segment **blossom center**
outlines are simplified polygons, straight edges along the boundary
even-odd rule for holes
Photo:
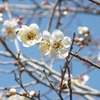
[[[14,28],[10,27],[8,28],[7,29],[7,33],[9,34],[13,33],[13,29]]]
[[[28,41],[29,40],[34,40],[36,36],[36,34],[31,32],[30,32],[26,35]]]
[[[62,47],[62,45],[60,41],[54,41],[53,47],[56,49],[58,49],[58,48]]]

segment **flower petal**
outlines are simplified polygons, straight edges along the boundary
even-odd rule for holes
[[[5,20],[7,21],[4,21],[3,25],[6,30],[11,24],[9,20]]]
[[[44,31],[43,32],[43,39],[49,40],[51,37],[50,33],[46,30]]]
[[[63,47],[64,48],[59,49],[57,56],[62,59],[65,59],[68,55],[68,50],[67,49]]]
[[[13,28],[17,28],[17,24],[18,25],[16,21],[11,21],[11,27]]]
[[[17,22],[13,20],[9,21],[11,20],[8,20],[4,21],[3,25],[5,29],[9,28],[9,27],[13,28],[17,28]]]
[[[29,41],[25,39],[23,39],[22,43],[23,41],[23,44],[24,47],[29,47],[34,45],[36,43],[35,39],[34,41],[30,40]]]
[[[7,32],[5,28],[2,28],[1,32],[2,36],[6,36],[7,34]]]
[[[57,54],[56,49],[52,48],[50,48],[49,55],[49,56],[52,60]]]
[[[27,45],[23,43],[24,48],[25,47],[29,47],[31,45]]]
[[[50,46],[47,45],[46,41],[41,41],[39,44],[39,49],[42,54],[47,55],[49,52]]]
[[[24,29],[22,28],[20,28],[18,34],[17,32],[17,37],[19,41],[23,41],[21,39],[21,35],[24,34]]]
[[[11,34],[6,37],[6,38],[12,41],[15,39],[16,39],[16,34],[12,34],[14,33]]]
[[[67,37],[64,37],[62,41],[61,41],[63,46],[67,48],[70,47],[70,46],[72,42],[71,43],[71,38],[70,38],[66,36]]]
[[[54,30],[52,34],[52,38],[57,41],[59,41],[63,39],[64,35],[60,30],[56,29],[57,30]]]
[[[28,26],[24,25],[22,25],[22,29],[23,28],[25,33],[29,33],[30,32],[30,28]]]
[[[37,44],[38,43],[42,40],[42,38],[41,34],[38,34],[35,39]]]
[[[82,27],[80,26],[79,25],[78,30],[79,34],[82,34]]]
[[[34,23],[32,24],[28,27],[32,30],[30,31],[35,31],[36,34],[40,33],[39,32],[39,26],[36,24]]]

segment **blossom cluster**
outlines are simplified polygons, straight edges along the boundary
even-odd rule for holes
[[[88,81],[89,80],[89,76],[88,75],[78,76],[77,78],[73,78],[72,74],[70,74],[71,80],[71,87],[73,87],[78,84],[81,85],[85,85]],[[68,82],[69,79],[68,74],[65,74],[64,81],[61,87],[62,91],[63,89],[67,89],[69,87]]]
[[[9,91],[6,93],[6,95],[5,95],[8,99],[7,100],[30,100],[28,98],[32,99],[32,98],[37,98],[39,94],[34,91],[26,92],[26,91],[21,91],[21,93],[19,93],[20,95],[16,95],[17,94],[17,90],[15,88],[10,88]],[[0,97],[0,100],[4,96]],[[27,98],[27,97],[29,97]],[[18,98],[16,99],[16,98]],[[20,96],[21,95],[21,96]],[[2,100],[3,100],[3,99]]]
[[[89,45],[91,42],[92,41],[91,38],[90,29],[89,31],[88,27],[84,26],[79,26],[78,29],[79,37],[78,37],[74,39],[78,46],[79,45],[81,47],[83,47]]]
[[[1,29],[2,36],[3,36],[8,39],[10,40],[14,40],[16,37],[17,23],[15,20],[9,21],[11,20],[6,20],[5,22],[4,20],[2,31]]]
[[[50,31],[44,30],[42,35],[41,33],[38,25],[34,23],[29,26],[29,27],[26,25],[22,25],[21,29],[20,27],[17,33],[16,29],[17,31],[17,22],[14,20],[11,21],[7,20],[3,23],[4,28],[2,30],[2,35],[8,39],[13,40],[16,38],[21,42],[22,42],[23,46],[28,47],[32,46],[36,44],[38,44],[40,52],[44,55],[49,55],[49,56],[51,59],[55,57],[56,55],[60,58],[66,58],[68,54],[68,49],[66,48],[69,48],[71,44],[71,38],[66,36],[64,36],[63,32],[61,30],[57,29],[55,29],[52,33],[51,35],[49,32]]]

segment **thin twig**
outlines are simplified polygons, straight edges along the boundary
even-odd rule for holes
[[[57,20],[58,20],[56,24],[56,29],[58,29],[60,24],[59,23],[62,16],[61,13],[61,0],[59,3],[59,13],[60,15]]]
[[[5,48],[12,56],[14,58],[17,60],[19,59],[15,56],[15,55],[7,45],[5,41],[0,37],[0,40],[3,45]],[[19,60],[20,65],[24,67],[24,66]]]
[[[51,86],[55,91],[57,93],[61,100],[63,100],[63,98],[62,97],[54,87],[51,82],[48,78],[44,69],[43,71],[45,74],[46,79],[50,82],[49,83]]]
[[[75,54],[71,52],[69,52],[70,54],[79,59],[88,63],[92,66],[96,67],[96,68],[100,69],[100,66],[87,59],[82,57],[77,54]]]
[[[67,67],[68,71],[68,76],[69,80],[68,78],[68,83],[70,94],[70,100],[72,100],[72,94],[71,81],[70,70],[69,66],[70,60],[70,53],[69,53],[68,57],[66,59],[66,63],[64,64],[68,63],[67,64],[66,66],[65,64],[65,70]],[[71,43],[70,51],[71,52],[73,48],[74,40],[76,34],[74,32],[73,36],[72,45]]]
[[[26,93],[29,94],[27,90],[25,88],[22,83],[19,82],[15,72],[13,72],[14,74],[15,80]]]
[[[22,84],[21,74],[20,69],[20,63],[19,65],[20,57],[20,51],[18,54],[18,67],[17,65],[18,69],[19,79],[20,84]]]
[[[5,11],[6,11],[8,16],[10,20],[12,20],[12,16],[9,10],[8,2],[5,2]]]
[[[98,5],[100,5],[100,1],[96,0],[88,0]]]
[[[62,75],[61,84],[60,83],[61,87],[64,79],[64,76],[66,72],[66,69],[70,66],[68,66],[70,62],[69,57],[70,59],[70,52],[66,58],[66,61],[64,66],[63,69],[65,71],[62,71]],[[72,96],[71,83],[70,85],[71,81],[70,74],[70,69],[68,69],[68,75],[69,79],[68,83],[70,91],[70,100],[72,100]],[[73,35],[72,45],[71,43],[70,51],[72,51],[73,47],[74,40],[75,36],[75,32]],[[61,88],[59,92],[61,95]]]
[[[60,1],[61,0],[57,0],[52,10],[49,22],[47,28],[48,32],[50,29],[53,17],[56,7]]]

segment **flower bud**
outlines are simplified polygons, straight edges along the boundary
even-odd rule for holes
[[[16,67],[18,65],[18,61],[15,61],[14,64]]]
[[[67,11],[63,11],[63,16],[67,16],[68,14],[68,12]]]
[[[88,34],[84,34],[85,37],[88,37],[90,35]]]
[[[84,34],[82,35],[88,34],[89,31],[88,27],[83,27],[79,26],[78,29],[79,34]]]
[[[44,5],[48,4],[48,1],[44,1],[40,4]]]
[[[74,38],[74,41],[77,43],[81,42],[82,40],[83,42],[83,38]]]
[[[57,17],[57,18],[61,16],[60,12],[58,11],[55,12],[55,17]]]
[[[24,69],[26,68],[22,67],[20,68],[20,72],[22,72],[26,70]]]
[[[23,16],[22,16],[17,17],[21,20],[25,17]]]
[[[30,97],[35,97],[36,96],[36,92],[34,91],[32,91],[28,94],[30,94]]]
[[[0,6],[0,12],[1,14],[4,10],[4,7],[2,6]]]
[[[9,91],[11,95],[15,95],[16,93],[16,89],[15,88],[11,88]]]
[[[11,93],[9,92],[8,93],[7,91],[6,96],[8,99],[11,95]]]
[[[67,84],[63,83],[62,82],[61,89],[61,90],[66,89],[68,88]]]
[[[23,94],[23,96],[27,96],[29,94],[25,91],[21,94]]]
[[[58,24],[61,25],[64,23],[61,21],[59,21]]]

